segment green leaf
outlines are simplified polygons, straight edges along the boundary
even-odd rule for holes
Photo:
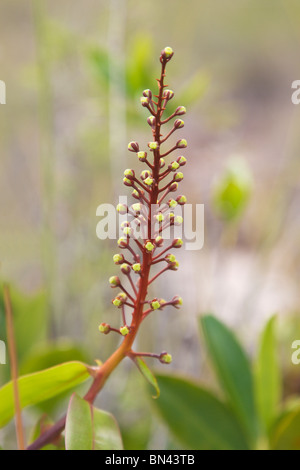
[[[270,440],[272,450],[300,450],[300,405],[297,408],[290,412],[285,414],[278,422],[273,431]]]
[[[259,414],[265,429],[268,433],[276,417],[278,410],[281,394],[281,379],[280,375],[279,364],[276,353],[276,343],[274,330],[275,326],[276,317],[272,317],[268,322],[263,332],[259,348],[258,358],[255,367],[255,386],[257,406]]]
[[[22,409],[27,406],[36,404],[49,399],[65,391],[74,387],[89,378],[88,368],[85,364],[78,362],[69,362],[45,370],[28,375],[23,376],[18,379],[21,407]],[[13,387],[11,381],[0,389],[0,427],[4,426],[13,418],[14,414]]]
[[[249,362],[244,351],[231,331],[221,322],[211,315],[207,315],[200,319],[207,348],[217,376],[230,405],[239,419],[253,444],[257,434],[257,418],[255,406],[253,379]]]
[[[154,402],[163,418],[174,435],[189,449],[216,450],[245,450],[250,448],[239,423],[230,409],[215,397],[212,393],[193,383],[182,378],[172,376],[158,375],[158,381],[160,386],[161,392],[160,398]]]
[[[140,371],[145,378],[154,388],[156,392],[156,396],[153,396],[153,398],[158,398],[160,395],[160,390],[157,381],[156,377],[154,375],[147,365],[141,357],[135,356],[134,361]]]
[[[122,450],[123,446],[119,428],[113,416],[109,413],[95,408],[86,401],[74,393],[70,401],[67,415],[65,436],[66,446],[66,450]]]

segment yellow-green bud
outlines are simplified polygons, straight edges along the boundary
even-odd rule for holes
[[[175,114],[178,115],[182,115],[186,114],[186,108],[184,106],[180,106],[176,109]]]
[[[143,91],[143,96],[146,97],[150,98],[151,100],[152,96],[152,93],[150,89],[147,89]]]
[[[170,163],[168,167],[169,170],[172,171],[176,171],[179,167],[180,166],[178,162],[176,161],[174,161]]]
[[[120,267],[121,270],[123,274],[129,274],[131,269],[130,267],[131,266],[126,263],[123,263]]]
[[[144,180],[148,177],[151,176],[151,172],[148,170],[143,170],[140,175],[141,179]]]
[[[124,336],[128,335],[129,331],[128,327],[126,326],[122,326],[124,327],[121,327],[119,331],[120,331],[120,333]]]
[[[184,205],[187,201],[187,200],[186,196],[182,195],[181,195],[177,197],[176,200],[179,203],[177,204]]]
[[[118,246],[121,248],[125,248],[127,247],[129,242],[128,243],[128,239],[124,237],[120,237],[117,242]]]
[[[157,221],[160,222],[162,222],[164,219],[164,215],[161,213],[160,213],[155,216]]]
[[[154,250],[155,246],[149,241],[144,245],[144,247],[148,252],[152,252]]]
[[[114,263],[118,265],[122,263],[124,260],[124,256],[121,254],[115,254],[113,257],[113,259]]]
[[[132,179],[130,179],[126,177],[123,178],[123,183],[127,186],[133,186],[133,182]]]
[[[184,121],[180,119],[176,119],[174,122],[174,126],[176,129],[181,128],[185,127],[184,126]]]
[[[149,141],[148,146],[150,149],[151,150],[153,151],[158,149],[159,147],[159,143],[157,142],[150,142]]]
[[[185,157],[184,156],[180,156],[177,158],[177,162],[178,162],[180,166],[184,166],[185,165],[187,161]]]
[[[139,151],[138,153],[137,151],[137,154],[139,161],[144,162],[146,161],[147,153],[143,151]]]
[[[172,48],[171,47],[167,47],[163,49],[161,53],[161,58],[166,61],[169,61],[172,57],[174,53]]]
[[[138,272],[137,273],[141,271],[141,265],[140,263],[136,263],[132,265],[132,270],[133,268],[134,272]]]
[[[117,212],[119,212],[121,214],[126,214],[127,212],[127,206],[124,204],[119,203],[116,207]]]
[[[150,177],[147,177],[144,181],[144,183],[148,186],[152,186],[154,182],[154,179]]]
[[[181,225],[183,222],[183,217],[178,215],[178,217],[177,215],[174,219],[174,224],[177,225]]]
[[[161,246],[163,243],[163,238],[161,236],[157,236],[155,239],[155,242],[156,246]]]
[[[124,235],[125,235],[129,237],[132,235],[133,231],[131,227],[125,227],[123,230]]]
[[[126,169],[124,172],[124,176],[128,178],[129,179],[131,179],[135,177],[135,173],[134,170],[130,169]]]
[[[120,280],[118,276],[112,276],[109,278],[109,282],[111,286],[112,287],[114,288],[119,286],[120,284]]]
[[[172,302],[173,306],[177,308],[181,308],[179,307],[183,305],[183,302],[182,297],[178,296],[174,296],[171,302]]]
[[[101,323],[98,328],[99,328],[99,331],[104,334],[108,334],[110,330],[110,325],[106,323]]]
[[[169,263],[174,263],[176,262],[176,258],[175,255],[174,255],[170,253],[171,254],[169,254],[165,256],[165,260]]]
[[[186,139],[181,139],[177,141],[176,146],[178,148],[185,148],[187,147],[187,143]]]
[[[174,176],[174,180],[178,182],[182,181],[184,177],[183,173],[181,172],[177,172]]]
[[[160,308],[161,306],[160,302],[157,300],[155,300],[151,302],[151,306],[152,310],[155,310]]]
[[[165,160],[162,158],[160,158],[159,162],[160,168],[163,168],[165,165]]]
[[[135,213],[139,213],[141,210],[141,204],[139,203],[134,203],[131,207],[131,208]]]
[[[140,101],[142,105],[143,106],[145,107],[149,105],[149,99],[148,97],[144,97],[144,96],[140,98]]]
[[[168,202],[169,207],[172,208],[176,207],[177,205],[177,201],[173,199],[170,199]]]
[[[163,353],[161,354],[159,359],[161,363],[166,364],[170,364],[172,362],[172,358],[171,354],[165,353]]]
[[[128,150],[136,153],[139,151],[139,144],[137,142],[133,141],[131,141],[128,145]]]
[[[180,248],[183,244],[183,243],[182,239],[178,238],[176,239],[174,239],[172,243],[172,246],[175,248]]]
[[[174,181],[174,182],[171,183],[169,187],[169,191],[171,192],[175,192],[178,188],[178,183]]]

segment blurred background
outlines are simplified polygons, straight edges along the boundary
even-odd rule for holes
[[[291,102],[291,83],[299,78],[300,4],[296,0],[188,1],[87,0],[43,1],[1,0],[0,49],[1,77],[7,88],[6,105],[0,107],[0,243],[1,279],[11,285],[16,321],[20,372],[24,373],[50,366],[63,360],[80,359],[91,363],[96,359],[104,360],[116,348],[118,338],[99,336],[98,323],[107,321],[119,327],[119,314],[112,308],[108,276],[118,273],[111,256],[118,251],[114,241],[102,241],[96,238],[96,209],[100,203],[117,203],[119,195],[128,194],[121,178],[126,167],[138,168],[133,154],[127,151],[127,142],[137,139],[143,147],[152,137],[146,121],[147,113],[138,100],[145,88],[157,89],[155,79],[159,73],[159,53],[164,46],[171,46],[176,53],[168,66],[167,82],[176,95],[170,106],[184,105],[188,110],[182,135],[188,141],[187,164],[180,192],[188,197],[188,202],[205,204],[205,244],[201,251],[182,251],[178,255],[180,270],[162,279],[153,294],[171,299],[176,293],[182,295],[184,302],[182,309],[153,314],[143,327],[135,348],[158,352],[166,350],[174,355],[171,370],[214,384],[197,326],[198,316],[209,311],[234,329],[250,356],[255,353],[258,336],[268,318],[276,312],[279,316],[282,367],[285,391],[300,392],[300,370],[291,364],[291,342],[300,338],[299,315],[300,246],[299,187],[300,154],[299,141],[300,109]],[[123,361],[96,403],[115,414],[120,424],[126,448],[163,449],[178,445],[158,416],[152,413],[151,399],[142,378],[128,361]],[[43,405],[41,409],[59,417],[66,405],[66,397]],[[0,432],[0,443],[14,448],[13,426],[9,426]],[[9,365],[0,367],[0,386],[9,379]],[[0,312],[0,339],[6,339],[3,306]],[[40,409],[25,412],[28,425],[33,424]]]

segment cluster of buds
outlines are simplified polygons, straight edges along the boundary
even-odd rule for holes
[[[166,66],[173,56],[173,51],[169,46],[162,50],[160,57],[161,69],[157,95],[149,89],[144,90],[140,100],[142,107],[146,108],[150,115],[146,120],[152,131],[152,138],[147,145],[147,149],[141,149],[138,142],[132,140],[128,145],[128,150],[136,155],[139,162],[146,164],[146,169],[141,170],[139,177],[134,170],[129,168],[124,171],[123,182],[125,186],[132,188],[132,195],[136,202],[129,207],[124,204],[118,204],[117,210],[120,214],[132,217],[131,221],[126,220],[121,225],[124,234],[118,240],[118,247],[123,250],[125,254],[116,253],[113,257],[114,264],[119,266],[121,272],[127,279],[124,284],[117,275],[110,277],[109,282],[112,288],[117,288],[121,291],[112,300],[113,305],[122,311],[122,323],[120,328],[114,328],[103,322],[99,327],[100,332],[107,334],[113,330],[123,336],[125,341],[131,346],[140,324],[148,315],[157,310],[161,311],[169,305],[179,309],[182,304],[182,297],[176,296],[169,301],[159,298],[147,299],[148,288],[151,283],[168,270],[178,270],[179,264],[174,254],[169,250],[180,248],[183,244],[182,238],[176,238],[166,243],[164,236],[164,230],[169,227],[181,225],[184,217],[175,214],[174,209],[185,204],[187,200],[184,195],[168,198],[168,194],[176,192],[180,183],[184,177],[181,169],[186,163],[186,158],[180,154],[167,163],[167,158],[171,153],[187,148],[187,139],[181,138],[169,149],[164,148],[165,143],[173,133],[184,127],[184,122],[181,117],[187,112],[184,106],[179,106],[168,117],[164,118],[164,112],[168,104],[174,98],[174,92],[164,84]],[[146,353],[136,353],[131,350],[130,355],[156,357],[162,364],[169,364],[172,360],[172,356],[165,351],[160,354]],[[152,277],[150,275],[151,269],[163,262],[163,268]],[[162,135],[162,127],[174,120],[173,125],[166,134]],[[141,238],[137,239],[134,235],[134,223],[140,227]],[[156,232],[152,232],[152,222],[159,226]],[[128,309],[132,316],[131,322],[127,323]],[[151,209],[155,206],[156,210]]]

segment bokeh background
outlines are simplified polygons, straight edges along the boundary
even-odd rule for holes
[[[235,330],[250,356],[255,352],[258,336],[266,320],[275,313],[279,314],[282,369],[286,394],[300,391],[300,369],[290,364],[291,345],[299,330],[300,229],[299,144],[300,109],[291,102],[291,83],[299,78],[300,4],[295,0],[163,1],[112,0],[16,1],[2,0],[0,10],[0,46],[1,78],[7,85],[7,104],[0,107],[0,245],[1,279],[10,283],[14,298],[20,370],[26,372],[47,366],[60,360],[82,359],[91,362],[95,359],[104,359],[116,348],[117,338],[100,336],[97,327],[103,320],[118,325],[118,315],[112,307],[107,278],[117,272],[111,257],[117,250],[113,241],[100,241],[96,236],[96,209],[100,203],[117,203],[119,195],[127,194],[122,182],[123,169],[136,166],[134,155],[126,151],[129,140],[147,143],[151,139],[145,111],[138,100],[144,88],[155,89],[159,68],[158,58],[162,47],[171,46],[176,53],[168,68],[168,84],[175,92],[174,105],[185,105],[188,111],[182,136],[188,140],[187,164],[181,192],[186,194],[190,203],[205,204],[205,245],[201,251],[182,251],[178,256],[181,270],[161,280],[154,294],[167,298],[179,293],[185,301],[182,309],[156,314],[143,326],[136,348],[153,351],[168,350],[173,356],[172,370],[214,383],[198,331],[198,316],[211,311]],[[117,416],[127,448],[168,448],[178,445],[152,408],[147,387],[129,361],[125,361],[111,378],[97,403]],[[64,399],[46,404],[43,409],[58,417],[67,403]],[[1,443],[14,448],[13,426],[0,432]],[[0,367],[0,386],[9,378],[9,369],[8,365]],[[25,412],[28,425],[32,425],[40,409]],[[0,338],[6,338],[3,311],[0,320]]]

